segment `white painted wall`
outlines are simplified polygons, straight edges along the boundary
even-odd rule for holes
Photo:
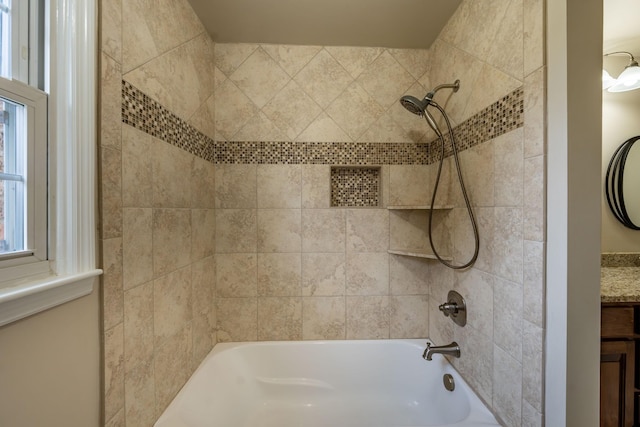
[[[547,311],[545,365],[545,426],[594,427],[599,426],[599,382],[600,300],[599,268],[600,262],[600,209],[601,122],[602,0],[547,0],[547,118],[548,122],[547,211]]]

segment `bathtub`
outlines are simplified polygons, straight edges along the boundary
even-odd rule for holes
[[[425,361],[422,356],[426,340],[364,340],[360,341],[321,341],[220,343],[216,345],[158,420],[154,427],[357,427],[442,426],[477,427],[500,426],[492,415],[442,355],[434,355],[432,361]],[[453,375],[455,391],[447,391],[443,384],[443,374]]]

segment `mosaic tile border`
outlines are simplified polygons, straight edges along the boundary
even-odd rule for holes
[[[437,140],[424,144],[409,143],[305,142],[252,141],[248,142],[217,142],[200,132],[188,123],[171,112],[128,82],[122,80],[122,122],[215,164],[318,164],[341,165],[409,165],[430,164],[440,159],[440,150],[432,146]],[[454,128],[454,136],[458,144],[458,151],[462,151],[506,133],[524,125],[524,89],[520,87]],[[445,135],[445,158],[453,154],[450,138]]]
[[[330,176],[331,186],[331,207],[376,207],[380,206],[380,167],[332,167]]]

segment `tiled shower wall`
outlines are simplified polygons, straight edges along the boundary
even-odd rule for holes
[[[163,0],[151,2],[101,0],[100,168],[101,172],[101,242],[103,277],[104,378],[103,387],[104,404],[103,421],[106,426],[151,426],[215,343],[215,218],[213,192],[216,169],[212,163],[181,148],[180,141],[167,137],[181,133],[184,128],[175,128],[179,120],[213,138],[213,95],[214,89],[213,44],[186,0]],[[123,80],[139,89],[170,112],[172,120],[146,124],[138,129],[123,123]],[[162,129],[166,134],[155,135],[148,132],[148,126]]]
[[[487,92],[506,93],[519,86],[524,88],[524,126],[462,152],[460,157],[468,190],[478,219],[480,235],[480,256],[472,269],[454,272],[434,263],[430,271],[430,337],[439,344],[455,340],[461,345],[462,357],[452,362],[507,427],[543,426],[543,381],[544,339],[545,165],[544,98],[545,86],[543,0],[474,1],[465,0],[431,47],[432,64],[430,79],[435,83],[460,78],[462,87],[449,101],[447,108],[457,123],[475,113],[487,98]],[[456,178],[451,178],[451,200],[454,204],[452,231],[454,260],[458,263],[468,260],[474,248],[470,226]],[[456,289],[465,297],[468,305],[468,325],[461,329],[439,314],[437,304],[445,300],[448,289]]]
[[[420,337],[429,335],[438,343],[454,337],[463,347],[463,358],[454,362],[480,395],[509,426],[542,425],[542,416],[544,188],[542,1],[465,2],[429,51],[364,48],[270,45],[216,45],[215,52],[186,2],[161,1],[152,11],[134,2],[102,1],[102,241],[104,270],[105,384],[105,420],[112,426],[151,423],[216,339],[221,340]],[[524,85],[524,126],[484,133],[499,136],[462,152],[462,163],[481,227],[481,258],[472,270],[456,274],[432,262],[386,254],[389,248],[415,238],[412,214],[386,211],[388,205],[427,204],[435,173],[427,143],[434,137],[424,122],[401,108],[397,100],[403,93],[423,97],[428,87],[461,78],[460,92],[441,91],[436,98],[451,114],[454,124],[483,122],[474,114]],[[184,153],[168,142],[119,122],[123,80],[202,133],[202,146]],[[377,208],[330,208],[330,164],[381,164],[381,206]],[[469,231],[454,180],[446,174],[440,201],[456,204],[435,234],[457,262],[469,255]],[[460,288],[470,304],[469,326],[459,330],[436,311],[448,288]],[[168,350],[177,352],[188,364],[173,363]],[[365,160],[354,152],[377,153]],[[508,302],[510,310],[493,309]]]

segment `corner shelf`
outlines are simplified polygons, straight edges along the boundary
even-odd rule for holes
[[[390,210],[431,210],[431,207],[428,205],[397,205],[395,206],[388,206],[387,209]],[[451,210],[455,207],[452,205],[434,205],[433,210]]]
[[[393,250],[391,249],[387,251],[390,254],[420,258],[434,260],[438,259],[434,254],[425,252],[421,252],[405,250]],[[454,259],[448,256],[441,256],[442,260],[451,261]]]
[[[412,210],[419,211],[449,211],[453,209],[454,205],[434,205],[432,209],[430,205],[393,205],[391,206],[387,206],[387,210],[392,211],[408,211]],[[410,249],[402,248],[400,249],[389,249],[387,253],[391,254],[424,259],[432,260],[436,260],[438,259],[433,253],[419,249]],[[450,256],[441,256],[442,260],[451,261],[454,259]]]

